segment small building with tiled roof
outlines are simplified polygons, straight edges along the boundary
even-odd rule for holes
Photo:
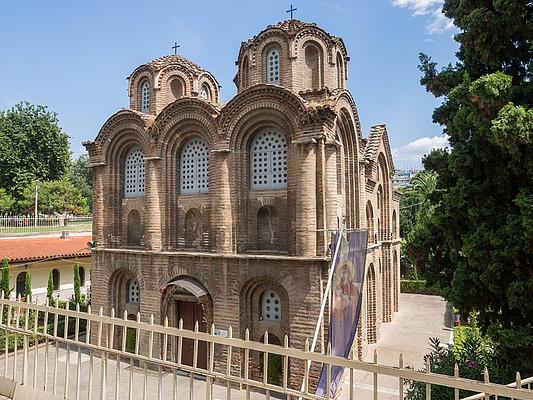
[[[0,238],[0,258],[8,260],[10,268],[10,277],[11,297],[14,298],[24,292],[24,284],[27,272],[30,271],[32,287],[32,299],[40,304],[44,304],[46,300],[48,279],[51,270],[53,276],[55,296],[62,299],[69,299],[73,292],[73,266],[75,261],[79,261],[82,293],[86,293],[90,286],[90,261],[91,253],[89,248],[92,237],[85,235],[74,235],[63,238],[58,233],[53,236],[25,236]]]

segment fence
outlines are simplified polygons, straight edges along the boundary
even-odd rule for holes
[[[32,215],[20,215],[16,216],[8,215],[0,216],[0,235],[13,235],[29,233],[48,232],[67,230],[70,231],[82,231],[91,230],[92,222],[92,216],[51,215],[38,215],[37,219]]]
[[[234,338],[230,327],[224,335],[212,326],[211,333],[198,332],[198,323],[194,331],[168,327],[168,320],[162,325],[156,325],[152,315],[147,323],[141,322],[139,313],[136,321],[115,317],[113,309],[110,316],[104,316],[101,309],[97,315],[59,308],[0,299],[1,330],[0,347],[0,395],[16,399],[132,399],[136,398],[177,399],[268,399],[272,397],[312,399],[324,399],[314,394],[309,373],[302,368],[303,386],[289,384],[289,365],[303,365],[309,362],[317,366],[325,365],[327,373],[326,386],[331,384],[331,368],[336,365],[344,367],[347,385],[341,396],[354,400],[355,372],[364,372],[373,375],[372,398],[379,399],[378,378],[385,376],[395,378],[398,383],[397,399],[403,399],[406,380],[420,381],[426,386],[425,398],[431,400],[431,386],[438,385],[452,388],[455,399],[459,399],[460,390],[482,393],[481,397],[488,399],[490,395],[518,399],[533,399],[533,391],[524,388],[518,375],[516,388],[490,383],[487,375],[484,382],[431,373],[429,368],[424,372],[403,368],[402,364],[394,367],[352,360],[311,352],[307,342],[304,349],[291,348],[286,337],[282,346],[268,344],[268,334],[265,334],[265,343],[251,342],[247,330],[243,339]],[[281,360],[282,378],[276,383],[252,374],[252,358],[259,356],[263,371],[268,371],[273,354]],[[199,360],[202,346],[207,349],[207,363],[203,366]],[[185,355],[188,345],[192,350],[192,358],[187,361]]]

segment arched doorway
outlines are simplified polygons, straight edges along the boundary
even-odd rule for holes
[[[185,276],[180,276],[169,281],[162,287],[161,312],[162,319],[168,318],[168,322],[170,326],[178,327],[181,319],[183,325],[183,329],[190,330],[194,330],[197,323],[199,332],[207,332],[212,322],[212,299],[209,293],[202,283],[191,277]],[[193,339],[183,338],[181,342],[181,364],[192,366],[194,362],[195,344]],[[207,342],[202,341],[198,341],[196,367],[207,369]],[[168,343],[167,352],[171,361],[178,362],[179,346],[179,342],[177,337],[173,337]]]
[[[376,279],[375,272],[373,264],[370,264],[368,268],[367,289],[367,337],[369,343],[375,343],[377,340],[377,307],[376,284]]]

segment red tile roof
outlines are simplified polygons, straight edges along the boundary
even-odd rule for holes
[[[68,239],[62,239],[59,237],[38,237],[4,238],[0,240],[0,259],[6,258],[11,262],[32,261],[39,260],[90,256],[91,252],[87,248],[87,242],[92,240],[92,236],[72,236]]]

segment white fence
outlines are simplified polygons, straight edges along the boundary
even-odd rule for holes
[[[34,215],[4,215],[0,217],[0,235],[9,235],[39,232],[58,231],[66,230],[73,231],[91,230],[92,216],[51,215],[38,215],[36,219]]]
[[[348,388],[340,396],[354,400],[355,372],[366,372],[373,376],[373,399],[382,398],[378,388],[378,378],[391,376],[398,381],[397,399],[403,399],[406,379],[421,382],[426,387],[425,398],[431,399],[431,386],[437,385],[451,388],[451,398],[459,399],[460,390],[482,393],[481,397],[487,399],[491,396],[533,400],[533,392],[517,377],[516,388],[490,383],[487,375],[484,382],[437,374],[406,369],[401,365],[394,367],[352,360],[311,352],[307,343],[304,350],[290,347],[286,337],[282,346],[267,344],[268,334],[264,343],[250,341],[247,330],[244,339],[233,338],[231,327],[224,336],[217,335],[213,326],[210,334],[198,332],[198,326],[192,331],[155,324],[152,315],[148,323],[140,322],[140,314],[134,322],[125,318],[116,318],[113,310],[110,316],[104,316],[101,310],[97,315],[70,310],[0,299],[1,330],[0,341],[4,341],[0,361],[0,395],[16,399],[159,399],[204,399],[209,400],[290,398],[324,399],[315,395],[309,373],[295,367],[289,372],[289,365],[302,366],[309,362],[316,367],[326,366],[328,386],[331,379],[331,368],[335,365],[344,367]],[[264,372],[269,370],[270,354],[281,358],[282,379],[277,384],[254,374],[252,358],[259,359]],[[199,360],[201,349],[205,344],[207,351],[207,363],[201,367]],[[295,378],[290,373],[303,377],[303,386],[289,383]],[[190,344],[192,351],[192,359],[185,361],[185,350]],[[7,343],[12,343],[19,351],[11,351]],[[86,334],[82,335],[82,327],[86,328]],[[31,346],[37,341],[42,344]]]

